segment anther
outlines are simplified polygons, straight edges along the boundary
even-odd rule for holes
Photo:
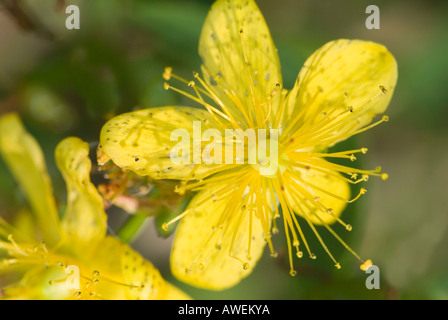
[[[188,84],[188,87],[191,87],[195,86],[195,82],[194,81],[190,81]]]
[[[341,269],[341,267],[339,263],[336,263],[335,266],[337,269]]]
[[[365,261],[360,267],[361,270],[365,271],[373,264],[371,260],[369,259]]]
[[[161,226],[164,231],[168,231],[168,224],[167,223],[163,223],[162,226]]]
[[[348,106],[348,111],[352,113],[354,110],[353,106]]]
[[[81,295],[81,291],[78,291],[74,293],[73,296],[75,298],[79,298]]]
[[[244,270],[248,270],[250,267],[249,262],[248,264],[247,262],[243,264],[243,268]]]
[[[368,148],[363,147],[362,149],[361,147],[361,152],[364,154],[366,154],[368,150]]]
[[[352,230],[352,226],[349,224],[348,223],[345,227],[347,231],[351,231]]]
[[[314,260],[317,258],[315,254],[313,253],[311,253],[310,256],[311,259]]]
[[[278,257],[278,252],[274,251],[273,250],[270,254],[271,257],[276,258]]]
[[[354,162],[357,158],[352,154],[351,156],[350,154],[350,161]]]
[[[95,270],[92,272],[92,276],[97,277],[100,275],[99,271]]]
[[[184,187],[182,186],[176,185],[174,189],[174,192],[180,195],[184,195],[186,191]]]
[[[193,72],[193,76],[194,78],[198,78],[199,76],[198,72],[194,71]]]
[[[389,116],[385,115],[382,116],[382,121],[386,122],[389,121]]]
[[[166,82],[164,82],[163,87],[165,90],[169,90],[170,89],[170,85]]]
[[[384,94],[387,94],[388,91],[387,90],[384,86],[380,85],[379,87]]]
[[[297,251],[296,255],[298,258],[302,258],[303,256],[303,252],[301,251]]]
[[[293,277],[297,275],[297,271],[292,269],[290,271],[290,275]]]
[[[387,173],[383,173],[382,175],[381,173],[381,179],[383,180],[387,180],[388,178],[388,174]]]
[[[170,80],[172,71],[172,68],[170,67],[166,67],[163,74],[163,79],[167,81]]]

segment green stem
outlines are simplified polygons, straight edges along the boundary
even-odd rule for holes
[[[123,241],[127,243],[129,243],[133,241],[139,234],[142,231],[146,221],[147,221],[148,215],[144,214],[135,214],[131,216],[130,216],[117,232],[117,236]]]

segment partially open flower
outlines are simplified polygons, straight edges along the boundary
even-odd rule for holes
[[[55,153],[56,163],[62,174],[67,186],[67,203],[64,215],[60,220],[56,204],[52,194],[51,181],[46,170],[45,160],[39,146],[33,137],[27,133],[17,114],[8,114],[0,117],[0,152],[28,198],[35,225],[25,230],[18,230],[0,218],[0,274],[15,275],[7,278],[12,282],[0,284],[0,299],[188,299],[188,296],[164,280],[156,268],[128,245],[107,234],[107,217],[103,207],[103,200],[90,180],[91,161],[88,157],[89,149],[88,144],[77,138],[72,137],[64,139],[57,147]]]

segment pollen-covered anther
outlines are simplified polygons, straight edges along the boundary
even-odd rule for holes
[[[271,257],[276,258],[278,257],[278,252],[276,251],[272,251],[270,254]]]
[[[169,81],[171,79],[172,71],[172,67],[166,67],[163,74],[163,79],[167,81]]]
[[[364,155],[365,154],[368,152],[368,148],[363,147],[362,149],[361,147],[361,151]]]
[[[336,263],[335,266],[337,269],[341,269],[341,265],[338,263]]]
[[[295,276],[297,275],[297,271],[293,269],[291,269],[290,272],[290,276],[294,277]]]
[[[382,116],[382,121],[386,122],[389,121],[389,116],[385,115]]]
[[[355,162],[357,158],[352,154],[350,156],[350,161],[354,162],[354,160]]]
[[[296,255],[298,258],[302,258],[303,256],[303,252],[301,251],[297,251]]]
[[[163,223],[161,227],[164,231],[168,231],[168,224],[167,223]]]
[[[313,253],[310,253],[310,257],[313,261],[314,260],[318,257]]]
[[[166,82],[164,82],[163,87],[165,90],[169,90],[170,89],[170,85]]]
[[[383,180],[387,180],[389,176],[387,173],[382,173],[381,176],[382,181]]]
[[[372,264],[373,266],[372,260],[369,259],[367,260],[362,264],[361,263],[360,269],[364,271],[366,271]]]
[[[190,81],[188,84],[188,87],[191,87],[195,86],[195,82],[194,81]]]
[[[250,268],[250,264],[246,262],[246,263],[243,264],[243,268],[244,270],[248,270]]]

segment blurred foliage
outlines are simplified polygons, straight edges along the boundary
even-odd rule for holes
[[[342,269],[336,271],[312,234],[307,234],[318,257],[315,261],[306,258],[296,261],[298,274],[294,279],[289,276],[285,242],[281,232],[275,239],[280,255],[276,260],[265,254],[253,274],[236,287],[220,292],[209,292],[187,286],[170,277],[168,258],[171,238],[158,237],[153,224],[149,224],[133,245],[159,267],[164,276],[196,298],[221,299],[448,299],[448,261],[446,246],[448,238],[447,200],[445,182],[448,178],[447,130],[448,108],[448,92],[445,88],[448,68],[448,5],[447,1],[400,0],[378,2],[381,12],[381,30],[366,30],[364,23],[368,1],[342,0],[338,1],[284,0],[275,1],[259,0],[259,5],[267,21],[280,55],[285,86],[290,88],[307,56],[327,41],[337,38],[358,38],[380,42],[388,47],[398,60],[399,76],[397,89],[389,109],[392,121],[338,147],[369,146],[369,153],[363,157],[363,167],[382,165],[391,177],[387,182],[372,181],[367,184],[368,194],[347,209],[342,218],[355,227],[350,234],[336,225],[336,230],[346,242],[379,265],[381,272],[381,290],[367,290],[364,284],[366,276],[359,268],[355,259],[330,234],[323,237],[335,256],[341,261]],[[1,0],[0,16],[0,114],[10,111],[19,111],[28,129],[43,147],[57,196],[62,202],[65,192],[61,177],[55,168],[53,150],[61,139],[72,134],[90,142],[94,154],[101,126],[113,115],[141,108],[168,105],[191,105],[183,97],[163,90],[162,72],[166,66],[172,66],[179,75],[189,78],[200,65],[197,46],[202,24],[212,1],[122,0],[45,0],[41,1],[21,0],[15,10],[6,10],[10,1]],[[10,219],[27,203],[0,158],[0,215]],[[81,30],[65,29],[65,6],[76,3],[81,8]],[[111,229],[116,230],[126,218],[120,210],[110,210]],[[174,213],[165,207],[162,214],[169,215]]]

